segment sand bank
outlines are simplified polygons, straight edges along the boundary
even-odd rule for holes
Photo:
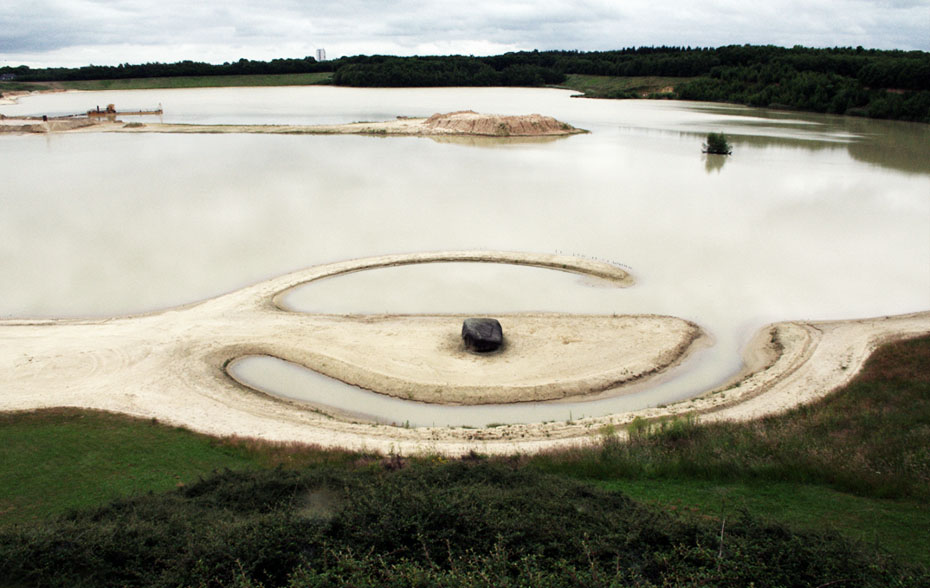
[[[435,114],[428,118],[412,118],[400,117],[395,120],[375,122],[358,122],[334,125],[276,125],[186,124],[125,122],[121,120],[95,120],[84,117],[61,120],[52,118],[45,128],[36,125],[34,120],[8,118],[5,127],[0,132],[19,132],[23,133],[56,132],[156,133],[195,134],[348,134],[386,136],[440,136],[444,137],[473,136],[506,138],[511,137],[556,137],[588,132],[552,118],[536,114],[511,116],[479,114],[469,110],[451,113]]]
[[[203,302],[151,314],[102,320],[0,320],[0,372],[5,377],[0,398],[0,410],[24,410],[60,406],[96,408],[159,420],[216,435],[234,435],[383,451],[459,454],[472,449],[486,453],[528,452],[594,440],[603,424],[623,425],[637,416],[648,418],[696,412],[706,419],[751,419],[819,398],[849,381],[875,347],[892,339],[930,333],[930,312],[857,321],[779,323],[764,329],[747,350],[747,371],[736,381],[694,399],[664,407],[571,422],[505,426],[482,429],[434,428],[410,429],[341,420],[316,408],[273,398],[240,385],[225,372],[225,365],[234,358],[257,353],[349,365],[348,357],[356,353],[353,368],[375,374],[389,361],[382,356],[364,364],[360,359],[383,350],[383,333],[366,340],[365,318],[301,314],[284,311],[273,302],[277,294],[313,279],[369,268],[410,263],[463,260],[520,263],[614,276],[622,285],[631,279],[622,269],[607,264],[561,256],[487,252],[456,252],[383,257],[319,266],[270,280]],[[600,324],[596,316],[591,324],[579,320],[574,337],[582,338],[611,331],[610,320]],[[343,329],[352,335],[342,345],[361,342],[365,351],[327,351],[326,344]],[[571,323],[572,315],[514,315],[515,323],[555,319],[563,325]],[[511,383],[531,380],[538,365],[513,366]],[[392,317],[386,322],[422,319],[432,328],[444,317]],[[577,363],[565,362],[566,376],[576,376]],[[598,369],[614,369],[614,358],[607,356]],[[651,317],[616,317],[633,324]],[[586,361],[590,350],[584,347],[578,361]],[[573,344],[561,344],[569,354]],[[558,368],[547,376],[556,379]]]
[[[51,119],[44,121],[40,118],[0,118],[0,133],[27,134],[36,134],[70,132],[85,129],[95,128],[97,125],[90,119],[80,117],[78,118],[67,118]]]

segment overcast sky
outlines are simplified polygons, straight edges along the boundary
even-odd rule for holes
[[[930,0],[461,0],[261,0],[2,0],[0,7],[0,66],[25,64],[34,67],[179,61],[185,59],[218,63],[244,58],[265,60],[280,57],[305,57],[324,47],[329,58],[361,54],[457,54],[486,55],[515,50],[550,49],[604,50],[633,46],[669,45],[712,46],[747,43],[823,47],[862,45],[867,48],[930,50]]]

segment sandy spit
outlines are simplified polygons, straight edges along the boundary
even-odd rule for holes
[[[32,119],[5,119],[5,125],[0,132],[38,133],[49,132],[165,133],[188,134],[348,134],[386,136],[475,136],[505,138],[556,137],[588,132],[552,118],[536,114],[511,116],[479,114],[469,110],[451,113],[435,114],[428,118],[408,118],[400,117],[392,121],[361,122],[333,125],[258,125],[145,123],[90,119],[82,117],[63,120],[52,119],[44,126]]]
[[[410,429],[341,420],[317,408],[276,399],[241,385],[224,370],[231,359],[251,354],[267,354],[299,360],[308,357],[340,359],[315,338],[318,332],[338,333],[340,320],[354,330],[353,341],[365,343],[364,318],[301,314],[281,310],[273,301],[280,292],[314,279],[367,268],[412,263],[464,260],[538,265],[579,272],[609,274],[622,286],[632,282],[624,270],[608,264],[563,256],[492,252],[448,252],[389,256],[318,266],[276,278],[203,302],[149,314],[100,320],[0,320],[0,410],[13,411],[65,406],[99,409],[159,420],[214,435],[234,435],[385,452],[459,454],[472,450],[488,453],[530,452],[594,441],[604,425],[624,425],[637,416],[648,418],[694,413],[707,420],[744,420],[775,413],[816,399],[849,382],[875,347],[890,340],[930,333],[930,311],[901,316],[839,322],[784,322],[764,328],[746,351],[746,370],[738,380],[691,400],[660,408],[570,422],[502,426],[484,429],[434,428]],[[580,323],[574,336],[583,339],[606,328],[594,318],[593,324]],[[514,315],[517,320],[571,320],[570,314],[541,317]],[[357,358],[379,353],[379,334]],[[516,369],[512,383],[520,381],[519,369],[536,370],[532,362]],[[617,317],[631,324],[656,317]],[[398,368],[394,375],[415,379],[414,373]],[[353,370],[378,370],[357,360]],[[594,367],[611,369],[611,357]],[[577,369],[567,361],[565,371]]]

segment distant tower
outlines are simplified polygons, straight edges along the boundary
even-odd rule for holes
[[[326,50],[321,48],[316,50],[316,61],[321,62],[326,60]]]

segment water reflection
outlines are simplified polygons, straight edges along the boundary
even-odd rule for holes
[[[726,162],[728,156],[719,154],[704,154],[705,169],[708,174],[713,173],[719,173]]]
[[[688,107],[693,111],[716,115],[728,134],[731,144],[755,147],[791,147],[813,151],[843,149],[855,160],[882,167],[915,174],[930,174],[930,159],[927,155],[930,142],[930,125],[898,121],[887,121],[848,116],[822,115],[740,107],[728,105],[696,105]],[[703,132],[680,131],[683,136],[704,136]]]
[[[628,291],[608,281],[552,269],[497,263],[451,262],[434,262],[364,270],[313,281],[288,291],[277,300],[284,309],[300,312],[326,314],[492,314],[530,312],[560,312],[598,314],[622,313],[624,294]]]
[[[462,88],[368,89],[325,86],[299,87],[173,89],[89,92],[72,91],[26,97],[16,104],[0,106],[0,111],[8,116],[66,114],[85,111],[97,104],[113,103],[123,110],[145,109],[163,103],[164,115],[137,118],[142,122],[217,124],[335,124],[363,120],[389,120],[399,116],[427,117],[435,113],[467,109],[494,114],[526,114],[537,112],[553,116],[577,127],[599,132],[620,128],[687,132],[702,136],[711,131],[720,131],[754,146],[794,146],[821,150],[838,141],[855,160],[907,173],[930,174],[930,162],[926,156],[930,135],[930,125],[785,111],[721,104],[666,101],[570,99],[572,91],[525,88]],[[439,142],[495,147],[500,146],[493,138],[457,139],[435,138]]]
[[[851,142],[848,146],[849,155],[855,160],[882,167],[912,174],[930,175],[930,158],[928,148],[930,144],[930,125],[914,123],[900,123],[888,121],[869,121],[875,124],[866,124],[867,121],[857,120],[850,125],[854,128],[858,127],[863,136],[862,140]]]
[[[459,145],[471,147],[492,148],[504,148],[517,145],[543,145],[572,137],[574,135],[564,135],[532,137],[507,137],[473,136],[435,135],[431,135],[427,137],[437,143]]]
[[[726,130],[728,140],[736,151],[740,148],[765,149],[795,149],[810,152],[845,152],[854,160],[879,167],[916,175],[930,175],[930,159],[927,155],[927,147],[930,143],[930,125],[899,123],[892,126],[894,132],[882,134],[873,130],[873,134],[853,133],[841,133],[828,130],[797,134],[744,134],[745,128],[733,127]],[[701,142],[706,139],[707,132],[682,130],[625,128],[628,133],[659,135],[691,140],[699,147]],[[705,168],[709,171],[719,171],[724,163],[705,159]],[[889,121],[878,121],[879,128]]]

